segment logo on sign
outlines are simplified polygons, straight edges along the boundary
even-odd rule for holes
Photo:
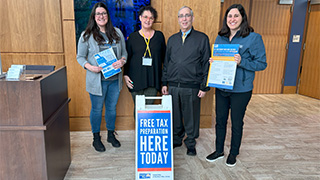
[[[139,176],[140,179],[150,179],[151,178],[151,174],[149,173],[140,173]]]

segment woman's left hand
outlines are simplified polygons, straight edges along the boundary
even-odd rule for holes
[[[125,63],[126,62],[124,57],[122,57],[122,58],[112,64],[112,66],[116,69],[118,69],[122,67]]]
[[[235,54],[234,56],[235,62],[238,64],[236,65],[240,65],[241,61],[241,57],[240,54]]]

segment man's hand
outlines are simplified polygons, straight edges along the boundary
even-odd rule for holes
[[[203,98],[206,94],[206,92],[199,90],[198,95],[199,98]]]
[[[169,94],[168,91],[168,87],[167,86],[163,86],[162,89],[162,94],[164,95],[168,95]]]

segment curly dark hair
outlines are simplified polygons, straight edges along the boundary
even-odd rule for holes
[[[142,15],[144,11],[150,11],[153,16],[154,20],[156,20],[158,16],[157,13],[157,11],[151,6],[144,6],[142,7],[141,7],[138,13],[139,17],[140,16]]]

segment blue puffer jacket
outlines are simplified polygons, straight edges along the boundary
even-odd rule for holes
[[[240,44],[239,53],[241,57],[241,63],[237,67],[235,81],[233,90],[221,89],[220,90],[228,92],[247,92],[253,90],[253,83],[255,75],[255,71],[259,71],[263,70],[267,67],[265,47],[262,38],[259,34],[252,32],[247,36],[245,37],[238,36],[239,30],[230,42],[228,37],[218,35],[215,41],[215,44]]]

